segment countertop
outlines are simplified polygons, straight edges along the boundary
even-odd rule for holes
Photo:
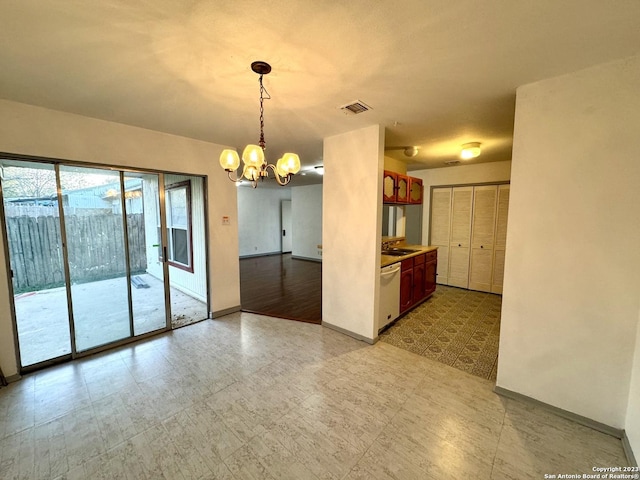
[[[424,253],[432,251],[437,250],[438,247],[434,246],[414,245],[401,245],[397,248],[404,248],[408,249],[417,250],[416,252],[408,254],[403,256],[399,256],[381,255],[381,267],[387,266]]]

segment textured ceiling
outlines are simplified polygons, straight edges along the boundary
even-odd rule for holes
[[[517,86],[611,60],[640,53],[640,3],[636,0],[605,2],[598,0],[497,0],[493,1],[461,0],[328,1],[316,0],[279,1],[77,0],[0,0],[0,94],[2,98],[242,148],[258,140],[258,76],[249,70],[252,60],[265,60],[274,67],[264,84],[273,98],[265,102],[265,131],[268,158],[273,161],[286,151],[298,152],[306,169],[322,163],[322,138],[376,123],[386,126],[386,147],[419,146],[419,155],[409,160],[400,149],[386,151],[389,156],[409,161],[409,169],[445,166],[443,162],[457,158],[461,143],[481,141],[484,153],[476,161],[510,160],[516,90]],[[337,108],[356,99],[365,102],[372,110],[356,116],[346,116]]]

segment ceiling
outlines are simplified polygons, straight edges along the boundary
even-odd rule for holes
[[[387,149],[388,156],[407,161],[410,170],[445,166],[444,161],[457,159],[461,143],[481,141],[483,152],[474,162],[511,160],[516,87],[611,60],[640,53],[640,3],[636,0],[538,0],[534,1],[420,0],[337,1],[323,0],[238,0],[234,1],[122,0],[0,0],[0,97],[12,100],[236,147],[259,141],[258,76],[249,69],[253,60],[269,61],[274,70],[263,80],[272,100],[265,101],[265,135],[270,162],[288,150],[300,154],[304,170],[322,164],[322,138],[374,124],[386,126],[386,147],[419,146],[417,157],[405,157],[402,149]],[[338,108],[355,100],[365,102],[372,110],[358,115],[346,115]],[[309,172],[302,183],[315,183],[321,176]]]

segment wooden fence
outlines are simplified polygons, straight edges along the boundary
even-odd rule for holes
[[[8,241],[15,294],[64,285],[64,275],[59,218],[53,216],[31,217],[7,217]],[[65,216],[71,283],[83,283],[126,275],[125,257],[122,232],[122,216],[109,214],[90,216]],[[132,214],[127,216],[131,273],[139,273],[145,271],[147,265],[143,214]]]

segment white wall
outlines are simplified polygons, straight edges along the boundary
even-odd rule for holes
[[[625,427],[640,302],[640,187],[640,94],[640,56],[520,87],[517,92],[510,203],[497,385],[617,428]],[[637,416],[629,432],[638,439]]]
[[[496,162],[466,165],[461,165],[432,169],[428,169],[408,172],[411,176],[423,179],[424,194],[422,216],[422,243],[427,245],[429,237],[429,228],[431,188],[435,186],[447,186],[509,181],[511,173],[511,161],[504,161],[502,162]]]
[[[211,309],[215,312],[238,307],[240,303],[238,249],[236,187],[219,167],[217,160],[223,146],[129,126],[12,102],[0,100],[0,151],[4,152],[111,165],[170,171],[207,176],[209,235],[209,245]],[[0,363],[5,374],[11,376],[17,373],[13,327],[10,312],[4,245],[0,241]],[[222,216],[230,217],[230,225],[222,225]]]
[[[263,255],[267,254],[280,253],[282,240],[281,231],[281,200],[291,200],[291,191],[290,187],[267,188],[259,184],[257,188],[245,187],[238,187],[238,220],[239,252],[240,256]]]
[[[322,260],[321,250],[316,247],[322,243],[322,218],[323,184],[317,185],[304,186],[291,188],[292,209],[293,257]]]
[[[627,408],[627,415],[625,425],[625,429],[631,446],[636,457],[636,461],[640,461],[640,313],[639,311],[635,345],[635,353],[633,362],[631,383]]]
[[[322,294],[323,324],[329,324],[371,341],[377,337],[376,321],[378,306],[382,203],[382,186],[384,131],[382,127],[375,125],[324,139],[323,222],[322,230],[323,258],[323,279]]]

